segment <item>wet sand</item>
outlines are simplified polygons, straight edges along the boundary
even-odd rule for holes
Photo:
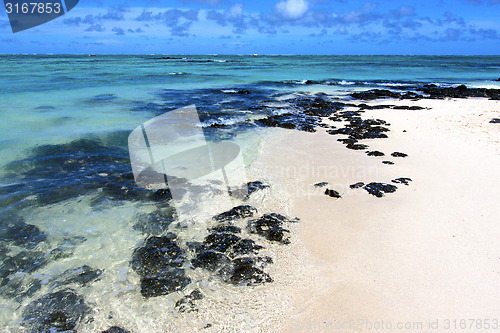
[[[488,122],[500,116],[500,102],[483,99],[462,100],[376,101],[370,104],[416,105],[428,108],[424,110],[370,110],[363,113],[363,119],[376,118],[388,121],[391,125],[388,139],[362,140],[372,150],[384,151],[385,157],[369,157],[362,151],[349,150],[337,140],[340,136],[331,136],[321,129],[315,134],[275,128],[261,146],[261,154],[252,167],[252,173],[266,178],[289,198],[291,214],[300,217],[298,243],[304,250],[295,260],[296,274],[278,277],[276,282],[289,280],[284,291],[294,301],[288,315],[281,323],[282,331],[375,331],[375,325],[413,325],[418,332],[443,331],[446,320],[495,319],[500,311],[500,258],[500,226],[498,222],[498,189],[500,185],[500,126]],[[370,195],[363,189],[350,189],[349,184],[374,182],[389,183],[399,177],[411,178],[409,185],[397,184],[398,190],[381,198]],[[343,197],[338,199],[324,195],[325,189],[336,189]],[[405,158],[390,157],[391,152],[402,152],[409,155]],[[429,329],[429,320],[435,325],[438,319],[439,330]],[[313,184],[328,181],[327,187],[315,188]],[[381,164],[384,160],[394,161],[394,165]]]

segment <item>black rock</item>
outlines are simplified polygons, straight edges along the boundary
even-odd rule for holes
[[[93,269],[89,266],[85,265],[78,268],[65,271],[58,280],[58,285],[65,285],[73,283],[79,284],[80,286],[84,286],[93,281],[98,280],[101,276],[103,272],[98,269]]]
[[[18,272],[29,273],[33,272],[43,267],[47,264],[47,261],[44,253],[39,251],[31,251],[23,250],[13,256],[8,255],[4,257],[0,266],[0,287],[1,287],[8,283],[10,275]]]
[[[265,272],[260,268],[260,264],[257,259],[251,258],[239,258],[234,260],[233,260],[231,264],[222,269],[220,273],[223,277],[224,280],[232,284],[239,285],[253,285],[273,282],[273,279]]]
[[[185,312],[198,312],[198,310],[194,301],[203,299],[204,297],[202,293],[197,289],[193,290],[190,294],[185,296],[179,300],[175,303],[175,307],[178,311],[182,313]]]
[[[74,249],[79,245],[86,241],[86,238],[82,236],[76,236],[72,238],[65,239],[59,243],[57,248],[52,249],[50,252],[50,259],[55,260],[57,260],[71,257],[73,254]]]
[[[218,233],[235,233],[233,234],[241,233],[241,228],[238,227],[230,224],[223,224],[225,225],[220,225],[210,229],[210,231]]]
[[[360,104],[357,106],[361,109],[359,110],[375,110],[386,109],[390,109],[394,107],[394,105],[380,105],[370,106],[366,104],[362,103],[364,104]]]
[[[121,328],[117,326],[113,326],[102,332],[100,333],[130,333],[129,331]]]
[[[375,156],[377,157],[384,156],[386,155],[382,152],[378,151],[368,151],[366,152],[368,156]]]
[[[228,255],[232,258],[242,255],[253,254],[257,254],[259,250],[263,249],[263,246],[257,245],[254,240],[248,239],[241,239],[237,244],[233,245],[228,253]]]
[[[81,139],[65,144],[39,146],[33,149],[27,159],[10,163],[6,166],[7,178],[11,178],[16,181],[17,186],[0,186],[0,206],[14,202],[19,205],[30,206],[34,204],[33,200],[23,200],[29,197],[36,197],[36,204],[53,204],[87,194],[91,192],[98,194],[93,202],[99,203],[103,200],[152,200],[153,192],[145,189],[140,188],[136,185],[130,164],[130,158],[128,152],[125,148],[116,148],[116,146],[126,145],[128,133],[120,132],[100,140]],[[8,197],[1,198],[3,193],[9,193]],[[109,146],[103,144],[107,139]]]
[[[246,186],[242,188],[235,189],[235,190],[231,189],[231,195],[238,198],[245,200],[249,198],[251,194],[263,189],[270,188],[270,185],[264,184],[263,182],[259,181],[251,181],[253,182],[248,182]]]
[[[268,188],[271,186],[263,183],[264,182],[258,181],[247,182],[248,188],[248,195],[250,195],[255,192],[261,190]]]
[[[358,140],[357,139],[349,138],[347,139],[337,139],[337,141],[342,142],[342,143],[347,145],[350,144],[354,144],[358,142]]]
[[[489,122],[492,123],[500,123],[500,119],[496,118],[494,118]]]
[[[218,233],[213,233],[207,236],[204,241],[203,246],[200,250],[210,250],[218,252],[225,253],[230,257],[233,258],[240,255],[246,254],[257,253],[263,246],[256,245],[254,241],[249,239],[244,239],[231,233],[217,232]]]
[[[243,206],[238,206],[231,209],[230,211],[224,212],[214,217],[215,220],[221,222],[231,221],[231,220],[244,218],[248,217],[252,217],[257,211],[255,208],[248,205],[241,205]]]
[[[131,262],[131,267],[141,276],[141,292],[144,297],[154,297],[166,294],[183,289],[191,282],[190,278],[185,276],[185,270],[180,268],[185,264],[185,255],[183,251],[176,243],[174,235],[169,235],[162,237],[151,237],[146,240],[146,244],[134,251]]]
[[[425,109],[424,107],[416,106],[394,106],[393,109],[398,110],[411,110],[415,111],[416,110],[421,110]]]
[[[12,276],[5,285],[0,288],[0,295],[6,298],[10,298],[14,299],[19,302],[22,302],[25,298],[30,297],[40,290],[42,286],[40,279],[34,279],[27,275],[19,275],[17,274]]]
[[[229,250],[233,246],[237,244],[241,239],[239,236],[229,233],[212,233],[205,238],[204,245],[206,249],[213,250],[219,252],[225,252]]]
[[[380,198],[384,196],[384,193],[392,193],[396,191],[397,187],[393,185],[389,184],[379,183],[373,182],[364,186],[364,189],[369,193],[375,196]]]
[[[328,182],[321,182],[313,185],[315,186],[313,187],[320,188],[324,187],[328,185]]]
[[[382,161],[383,164],[390,165],[394,165],[394,162],[390,161]]]
[[[177,244],[171,234],[163,237],[151,237],[147,239],[145,245],[135,250],[132,257],[131,264],[132,268],[139,274],[143,276],[159,274],[166,267],[182,267],[185,261],[185,255],[182,249]]]
[[[500,78],[499,78],[495,81],[500,82]]]
[[[281,122],[276,119],[280,119],[280,116],[272,116],[274,117],[270,117],[263,119],[257,120],[263,125],[269,127],[279,127],[289,129],[295,129],[296,125],[292,123],[286,122]]]
[[[399,157],[404,158],[408,156],[407,154],[399,152],[394,152],[390,155],[394,157]]]
[[[391,181],[394,183],[408,185],[410,184],[408,183],[412,181],[413,180],[409,178],[398,178]]]
[[[165,295],[178,291],[182,290],[191,283],[191,279],[185,276],[185,270],[180,268],[164,268],[161,273],[161,275],[151,276],[145,277],[141,279],[141,293],[145,298],[154,297]]]
[[[350,144],[346,145],[346,148],[353,150],[364,150],[368,148],[368,146],[363,144]]]
[[[159,189],[152,194],[151,199],[158,202],[161,201],[167,201],[172,199],[172,195],[170,189]]]
[[[356,189],[364,186],[365,184],[363,182],[360,182],[350,185],[351,190],[352,189]]]
[[[285,236],[285,233],[289,233],[289,230],[284,229],[282,226],[284,222],[290,222],[287,218],[279,214],[272,213],[263,216],[256,220],[252,220],[248,222],[248,228],[251,233],[255,233],[260,235],[271,241],[279,242],[283,244],[289,244],[290,240]]]
[[[21,246],[28,249],[33,249],[40,243],[46,240],[46,236],[44,232],[40,231],[39,227],[18,220],[8,224],[2,224],[0,228],[0,242],[7,242],[13,245],[17,246]]]
[[[424,98],[425,97],[421,95],[413,92],[404,92],[406,93],[401,94],[400,99],[404,99],[419,100]]]
[[[90,308],[86,305],[83,298],[70,288],[63,290],[48,294],[30,303],[23,311],[23,324],[32,331],[43,332],[53,332],[73,330],[89,312]]]
[[[420,90],[429,96],[427,98],[435,99],[454,98],[461,98],[478,97],[489,98],[493,100],[496,100],[500,98],[500,89],[471,88],[466,87],[464,84],[454,88],[452,87],[441,87],[426,85]]]
[[[332,189],[328,189],[325,191],[325,195],[327,195],[334,198],[341,198],[341,195],[336,191]]]
[[[206,269],[212,271],[214,271],[218,269],[222,266],[226,264],[230,261],[228,257],[224,254],[210,250],[207,250],[200,253],[192,262],[193,266]]]
[[[172,222],[176,221],[177,218],[175,210],[176,209],[170,208],[161,210],[148,214],[142,214],[138,215],[138,221],[134,224],[133,229],[139,231],[144,234],[158,236],[165,234]]]
[[[388,90],[378,89],[374,89],[372,90],[359,92],[355,92],[351,94],[352,97],[356,99],[365,100],[372,100],[384,98],[400,98],[401,94]]]
[[[99,94],[101,95],[97,95],[88,100],[88,102],[106,102],[115,100],[117,97],[116,95],[112,94]]]

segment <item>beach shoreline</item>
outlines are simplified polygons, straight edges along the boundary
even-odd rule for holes
[[[322,129],[315,134],[275,128],[261,147],[261,155],[252,166],[290,196],[293,215],[300,217],[298,237],[307,250],[308,260],[303,263],[311,276],[287,291],[294,301],[295,309],[283,327],[283,331],[342,331],[334,323],[355,322],[360,319],[374,323],[423,322],[422,332],[432,331],[428,320],[487,318],[494,319],[499,310],[497,285],[500,263],[498,259],[500,228],[496,222],[497,189],[500,184],[498,173],[500,166],[500,128],[489,120],[500,117],[500,102],[485,99],[435,100],[404,101],[376,100],[368,105],[386,104],[420,106],[426,109],[416,111],[387,109],[365,111],[363,119],[380,118],[390,123],[389,139],[361,140],[370,146],[367,150],[384,151],[385,157],[369,157],[362,151],[348,150]],[[349,184],[373,182],[389,183],[400,177],[412,178],[408,186],[397,184],[398,190],[379,199],[360,188],[350,189]],[[325,188],[334,189],[343,196],[339,200],[324,194]],[[405,152],[409,157],[397,158],[389,155],[393,152]],[[361,325],[348,331],[371,331]],[[329,182],[325,187],[315,188],[314,183]],[[394,161],[394,165],[381,164],[384,159]]]

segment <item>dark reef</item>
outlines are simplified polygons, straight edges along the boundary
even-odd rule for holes
[[[30,303],[23,311],[23,325],[34,331],[40,332],[65,331],[69,331],[74,329],[91,310],[85,303],[83,298],[71,289],[65,289],[45,295]]]

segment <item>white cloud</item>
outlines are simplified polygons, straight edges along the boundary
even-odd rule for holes
[[[283,0],[276,4],[275,8],[276,12],[286,18],[291,19],[298,19],[302,17],[308,8],[308,4],[306,0]]]
[[[231,6],[228,11],[228,15],[233,18],[235,18],[240,17],[243,13],[243,4],[236,4],[232,6]]]

